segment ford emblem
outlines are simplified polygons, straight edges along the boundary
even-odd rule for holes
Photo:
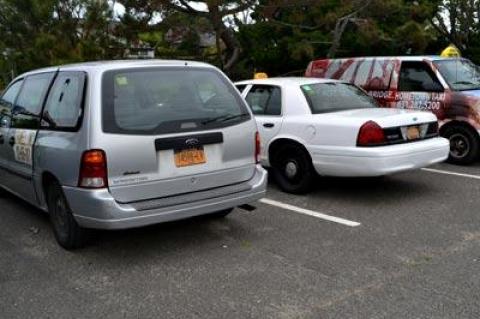
[[[196,138],[190,138],[186,140],[185,143],[188,146],[195,146],[199,144],[199,140]]]
[[[418,119],[419,118],[415,117],[413,119],[414,122],[418,121]]]

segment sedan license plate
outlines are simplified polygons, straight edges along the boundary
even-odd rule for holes
[[[175,164],[178,167],[184,167],[206,163],[206,158],[203,147],[198,147],[196,148],[178,150],[174,150]]]
[[[410,140],[415,140],[420,138],[420,130],[418,126],[411,126],[407,128],[407,139]]]

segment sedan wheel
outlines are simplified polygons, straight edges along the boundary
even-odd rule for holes
[[[455,164],[467,165],[472,163],[478,158],[479,150],[480,146],[479,145],[480,141],[477,133],[465,127],[461,126],[455,126],[447,129],[443,135],[450,140],[450,153],[448,161]]]
[[[470,148],[470,143],[467,137],[461,134],[458,133],[454,134],[450,137],[450,150],[451,156],[455,157],[456,158],[462,158],[466,156],[469,152],[471,147]]]
[[[275,152],[272,162],[273,175],[280,188],[284,191],[289,193],[300,194],[308,192],[311,188],[312,183],[315,176],[315,172],[309,155],[302,147],[292,144],[283,146]]]

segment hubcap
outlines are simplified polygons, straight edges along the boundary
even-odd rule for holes
[[[297,175],[298,171],[298,167],[296,163],[292,161],[289,161],[285,166],[285,175],[290,179],[292,179]]]
[[[464,135],[458,133],[453,135],[450,138],[450,152],[452,156],[456,158],[460,158],[464,157],[469,153],[470,149],[470,144],[468,140]]]

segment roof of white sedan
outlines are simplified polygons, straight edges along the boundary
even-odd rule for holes
[[[342,83],[342,81],[328,79],[312,78],[304,77],[277,77],[275,78],[259,79],[245,80],[234,83],[238,85],[245,84],[243,85],[252,84],[257,84],[278,85],[303,85],[321,83]]]

